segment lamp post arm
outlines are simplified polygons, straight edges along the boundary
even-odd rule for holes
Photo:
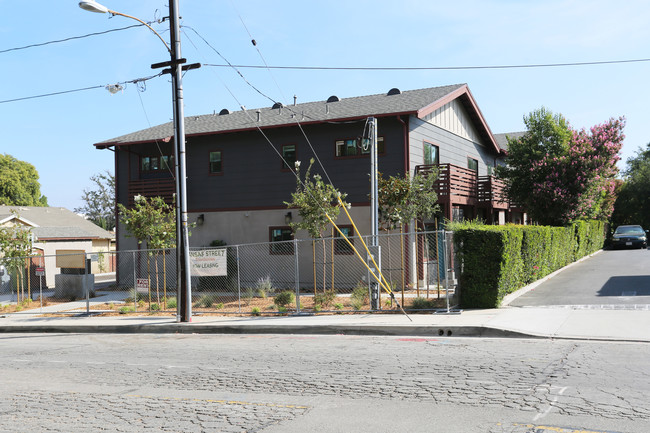
[[[171,53],[171,49],[167,43],[158,32],[149,25],[149,24],[142,20],[136,17],[130,15],[115,11],[109,9],[108,12],[109,13],[113,15],[117,15],[121,16],[135,20],[144,25],[152,31],[163,43],[168,51],[169,52]]]

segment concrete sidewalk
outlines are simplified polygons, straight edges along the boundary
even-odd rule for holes
[[[305,334],[386,335],[420,337],[504,337],[574,339],[608,341],[650,342],[650,309],[644,305],[637,308],[615,309],[584,307],[505,308],[484,310],[468,310],[452,314],[414,314],[409,317],[398,314],[351,314],[306,316],[250,317],[194,316],[191,323],[177,323],[174,316],[138,316],[130,315],[105,317],[95,316],[79,316],[41,317],[37,309],[33,314],[22,312],[0,316],[0,333],[19,332],[90,333],[201,333],[230,334]]]

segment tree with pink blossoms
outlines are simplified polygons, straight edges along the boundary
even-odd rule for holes
[[[624,137],[623,130],[625,123],[624,118],[614,119],[586,130],[575,131],[561,114],[554,114],[544,107],[523,118],[528,131],[517,139],[508,139],[507,166],[497,168],[497,174],[506,181],[508,195],[511,202],[524,207],[535,222],[546,225],[565,225],[574,221],[594,219],[608,220],[612,213],[616,183],[615,178],[618,172],[616,165]]]

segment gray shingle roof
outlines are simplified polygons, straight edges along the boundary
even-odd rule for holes
[[[526,130],[521,132],[512,132],[506,133],[494,134],[495,139],[500,148],[507,151],[508,149],[508,145],[507,138],[513,139],[517,139],[521,137],[526,134]]]
[[[5,216],[11,216],[13,210],[22,218],[39,226],[32,229],[32,232],[40,239],[114,239],[114,234],[103,229],[91,222],[69,210],[64,208],[52,207],[30,207],[8,206],[0,206],[0,220]]]
[[[382,115],[415,113],[419,110],[430,105],[466,84],[453,85],[406,91],[394,95],[382,94],[345,98],[335,102],[318,101],[287,106],[280,108],[263,108],[242,110],[223,115],[215,114],[196,116],[186,116],[185,120],[186,136],[213,133],[279,126],[294,125],[297,121],[303,123],[331,121]],[[163,140],[173,135],[173,126],[171,122],[97,143],[97,147],[158,140]]]

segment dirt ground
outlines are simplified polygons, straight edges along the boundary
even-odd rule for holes
[[[240,316],[291,314],[297,311],[295,301],[284,308],[275,305],[273,297],[258,297],[237,299],[236,297],[221,296],[195,296],[192,308],[193,314],[208,315],[242,315]],[[155,302],[157,297],[153,296],[150,304],[147,299],[140,300],[136,308],[133,301],[90,305],[90,310],[95,311],[100,315],[107,316],[128,315],[154,315],[167,316],[176,314],[176,304],[166,306]],[[314,296],[300,296],[300,307],[301,311],[323,314],[337,314],[361,312],[370,310],[370,302],[356,302],[349,296],[342,296],[336,297],[328,304],[314,307]],[[25,311],[40,308],[41,304],[39,299],[30,302],[26,300],[20,303],[0,306],[0,314]],[[446,308],[445,298],[437,299],[437,292],[429,295],[427,304],[422,308],[429,309]],[[381,298],[381,309],[385,312],[400,312],[399,308],[396,303],[392,302],[388,295],[383,294]],[[66,303],[71,299],[44,298],[43,307]],[[405,298],[404,308],[411,309],[414,298]],[[401,294],[395,293],[396,301],[401,302]]]

